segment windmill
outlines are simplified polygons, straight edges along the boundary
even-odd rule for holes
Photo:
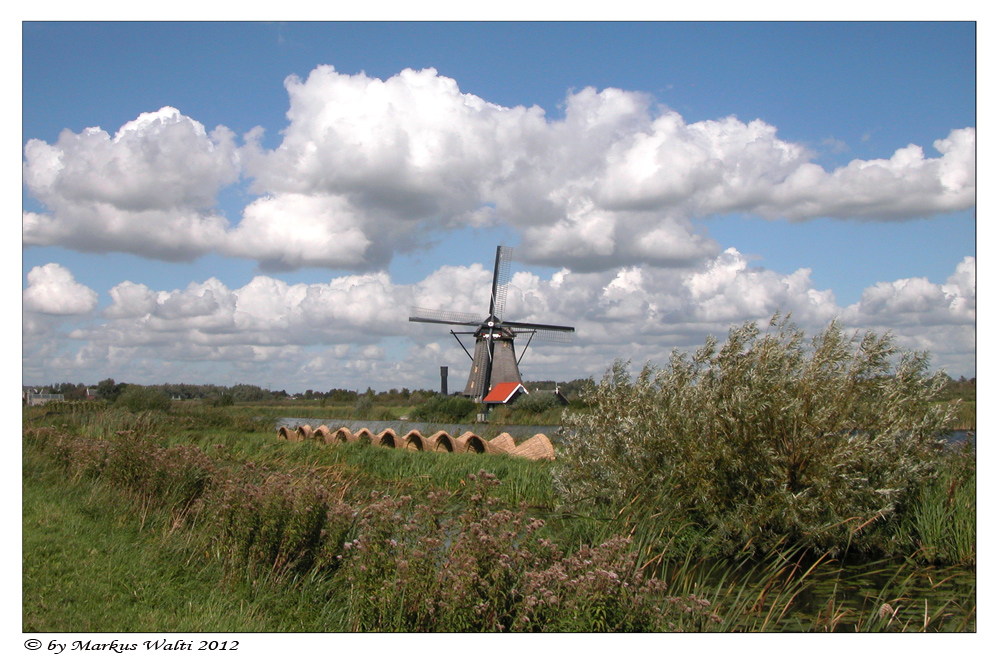
[[[463,394],[481,402],[495,385],[504,382],[522,382],[518,366],[531,341],[536,337],[541,340],[567,341],[574,327],[509,321],[503,319],[504,309],[510,274],[511,247],[497,246],[488,316],[484,318],[476,313],[436,310],[413,307],[408,321],[476,327],[466,331],[450,331],[472,361],[469,377]],[[515,354],[514,339],[519,336],[528,336],[520,357]],[[474,354],[469,352],[459,335],[471,335],[475,337]]]

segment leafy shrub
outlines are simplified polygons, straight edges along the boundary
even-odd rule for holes
[[[415,420],[427,422],[458,423],[463,421],[478,408],[477,404],[469,398],[458,396],[436,396],[416,407],[410,415]]]
[[[365,395],[358,397],[353,406],[353,412],[355,416],[362,418],[371,412],[374,406],[374,397],[371,395]]]
[[[512,403],[511,408],[517,411],[524,411],[530,413],[543,413],[547,411],[561,406],[561,402],[554,394],[550,393],[537,392],[526,395],[522,395]]]
[[[889,519],[932,471],[951,408],[932,403],[946,376],[927,376],[927,354],[899,353],[890,334],[847,335],[836,322],[813,339],[811,351],[804,345],[804,334],[786,318],[775,316],[764,334],[751,321],[732,330],[720,349],[710,336],[693,357],[675,351],[668,366],[659,370],[647,364],[633,382],[624,362],[616,362],[598,387],[588,395],[591,412],[568,417],[570,436],[564,446],[563,467],[555,472],[556,487],[570,503],[624,506],[637,499],[657,498],[663,519],[680,519],[711,532],[722,550],[766,550],[787,542],[837,550],[851,545],[871,549],[877,527]]]
[[[161,411],[168,411],[171,406],[170,398],[161,390],[155,388],[136,385],[128,385],[122,393],[118,395],[114,405],[127,409],[132,412],[150,411],[154,410]]]
[[[212,407],[229,407],[235,404],[234,396],[229,393],[224,393],[207,398],[204,403]]]

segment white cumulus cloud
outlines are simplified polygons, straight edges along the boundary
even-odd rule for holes
[[[275,149],[261,147],[262,128],[252,130],[239,148],[231,131],[221,126],[209,133],[200,123],[170,107],[142,115],[111,135],[98,128],[62,133],[54,145],[30,138],[24,148],[23,177],[27,189],[47,210],[22,213],[24,245],[56,245],[93,252],[120,251],[169,260],[189,260],[210,251],[257,261],[268,272],[315,266],[372,273],[386,267],[395,253],[422,248],[429,230],[440,231],[503,223],[519,234],[524,261],[594,272],[639,265],[685,269],[720,255],[721,247],[692,220],[735,211],[797,221],[821,217],[870,220],[905,219],[970,208],[975,204],[975,127],[957,128],[933,144],[940,157],[929,157],[918,145],[903,145],[889,158],[853,161],[830,172],[813,162],[814,154],[803,145],[778,138],[778,128],[758,119],[746,121],[734,117],[690,123],[646,94],[613,88],[572,91],[566,95],[563,117],[549,118],[539,107],[504,107],[461,91],[458,82],[431,69],[403,71],[384,80],[362,74],[346,75],[325,64],[302,79],[291,75],[284,83],[289,97],[288,122]],[[218,193],[245,175],[258,198],[249,202],[231,225],[216,209]]]
[[[26,311],[52,315],[81,315],[89,313],[95,308],[98,302],[97,293],[85,285],[78,283],[72,273],[64,267],[55,263],[50,263],[43,266],[36,266],[27,274],[28,286],[22,293],[22,308]]]
[[[53,145],[31,138],[24,147],[23,178],[28,191],[46,206],[48,213],[22,213],[22,239],[25,245],[55,245],[90,252],[120,251],[165,260],[188,260],[215,249],[225,234],[227,221],[213,210],[219,189],[238,180],[239,161],[233,133],[222,126],[207,134],[203,125],[168,106],[126,124],[112,137],[100,128],[88,128],[77,135],[65,129]]]
[[[321,284],[290,284],[270,276],[257,276],[244,286],[232,289],[213,277],[180,290],[158,291],[128,280],[111,289],[112,304],[103,310],[102,319],[72,330],[68,337],[83,344],[74,353],[41,335],[25,348],[25,373],[81,372],[125,370],[131,373],[176,373],[176,381],[190,381],[194,372],[210,372],[208,363],[287,390],[356,388],[361,380],[387,388],[436,388],[437,366],[450,365],[457,369],[453,377],[464,378],[468,357],[443,325],[406,322],[408,305],[486,315],[492,273],[479,263],[466,267],[441,267],[416,284],[396,284],[386,272],[341,276]],[[570,344],[534,341],[521,367],[528,379],[564,379],[601,374],[616,357],[664,363],[674,348],[691,351],[702,345],[707,334],[724,337],[731,326],[752,318],[764,323],[776,311],[791,312],[795,322],[812,334],[837,317],[849,328],[893,331],[904,349],[931,350],[935,367],[947,367],[953,372],[975,372],[975,258],[965,258],[943,284],[916,278],[873,284],[857,304],[838,306],[831,291],[815,289],[808,268],[785,274],[752,266],[736,249],[729,249],[693,268],[626,266],[607,272],[573,272],[565,269],[546,277],[522,270],[513,272],[508,288],[505,319],[576,327]],[[51,313],[90,313],[96,306],[96,294],[77,283],[65,268],[54,263],[32,271],[23,301],[27,316],[45,319]]]

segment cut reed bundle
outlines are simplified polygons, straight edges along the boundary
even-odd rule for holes
[[[455,452],[470,452],[482,454],[487,451],[486,446],[482,438],[468,430],[454,439]]]
[[[494,454],[510,454],[516,447],[513,437],[508,433],[504,432],[491,439],[487,444],[487,452]]]
[[[427,443],[425,438],[418,430],[412,430],[403,437],[403,445],[407,450],[416,451],[425,451],[427,448]]]
[[[339,442],[344,443],[352,443],[358,440],[357,436],[347,427],[341,427],[333,433],[334,441],[335,443]]]
[[[371,445],[378,445],[378,439],[374,433],[367,428],[363,428],[356,433],[356,440],[361,443]]]
[[[366,444],[390,448],[417,451],[460,453],[467,452],[479,454],[507,454],[532,460],[553,460],[555,456],[551,441],[543,434],[537,434],[518,446],[511,435],[505,432],[487,442],[469,430],[455,438],[445,431],[439,431],[425,438],[419,430],[412,430],[401,436],[390,428],[376,434],[364,427],[356,433],[343,426],[332,432],[325,424],[314,429],[306,423],[293,429],[285,426],[278,427],[277,440],[300,442],[307,439],[329,444],[362,442]]]
[[[328,427],[325,424],[320,426],[311,432],[310,437],[312,439],[324,443],[331,443],[334,441],[333,436]]]
[[[521,444],[516,446],[510,454],[513,456],[522,457],[533,460],[555,460],[555,455],[553,447],[547,436],[543,434],[536,434]]]
[[[450,436],[447,432],[439,431],[428,438],[428,444],[433,446],[434,451],[439,452],[458,452],[457,446],[454,438]]]

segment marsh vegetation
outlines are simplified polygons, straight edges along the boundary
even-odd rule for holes
[[[645,366],[635,378],[619,362],[571,408],[559,411],[568,435],[551,464],[495,455],[413,453],[357,444],[288,443],[274,440],[274,418],[285,413],[257,404],[162,403],[161,397],[129,386],[114,403],[72,403],[25,409],[23,417],[23,630],[36,632],[157,631],[483,631],[976,630],[975,444],[947,448],[941,438],[956,409],[939,401],[947,379],[928,372],[926,355],[898,353],[890,336],[847,334],[835,324],[809,342],[786,318],[775,318],[769,328],[735,327],[721,345],[711,339],[694,355],[677,354],[665,367]],[[552,414],[548,408],[512,410],[525,414]]]

